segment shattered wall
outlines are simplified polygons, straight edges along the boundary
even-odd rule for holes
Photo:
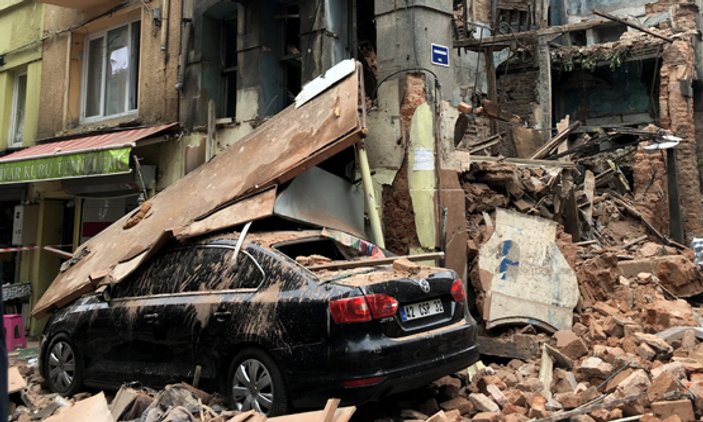
[[[505,111],[520,116],[531,128],[538,124],[535,114],[535,110],[539,105],[536,91],[539,80],[539,74],[538,70],[528,70],[523,72],[499,74],[497,78],[497,86],[498,102]]]
[[[655,227],[659,231],[663,233],[669,233],[669,222],[668,193],[666,171],[666,154],[664,150],[649,151],[645,150],[643,145],[639,145],[634,156],[634,162],[632,166],[634,185],[634,195],[639,209]]]
[[[695,125],[694,120],[693,100],[688,90],[696,77],[695,62],[695,51],[691,37],[682,37],[667,45],[663,53],[660,75],[660,126],[671,131],[683,139],[677,148],[677,173],[684,231],[688,242],[693,237],[703,233],[703,216],[699,211],[702,198],[700,187],[700,177],[698,166]],[[695,16],[697,7],[679,4],[676,8],[676,23],[685,26],[680,29],[695,29]]]

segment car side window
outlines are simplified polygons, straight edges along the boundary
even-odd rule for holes
[[[183,261],[188,255],[186,249],[176,249],[161,253],[151,259],[127,279],[113,287],[112,294],[114,298],[129,297],[137,297],[150,295],[171,293],[176,291],[179,282],[182,278],[184,273]]]
[[[246,251],[240,251],[238,258],[238,265],[234,265],[233,258],[234,252],[232,248],[214,246],[203,246],[194,248],[187,263],[187,269],[177,291],[186,292],[231,289],[258,288],[264,278],[262,272]]]

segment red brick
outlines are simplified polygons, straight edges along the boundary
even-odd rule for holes
[[[656,416],[663,419],[673,415],[678,415],[683,421],[691,421],[695,420],[695,417],[691,401],[687,399],[683,399],[681,400],[652,402],[651,407]]]
[[[553,337],[556,339],[556,348],[567,356],[572,359],[577,359],[588,354],[588,349],[582,339],[577,336],[572,330],[560,330],[555,333]]]
[[[667,372],[664,372],[653,380],[651,385],[647,389],[647,396],[650,402],[660,401],[664,399],[667,393],[670,393],[678,389],[678,385],[677,381],[671,373]]]

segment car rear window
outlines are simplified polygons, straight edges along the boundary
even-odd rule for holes
[[[312,239],[306,239],[274,245],[275,249],[302,265],[312,265],[326,261],[351,260],[367,256],[358,250],[343,245],[332,239],[326,238],[314,238]]]

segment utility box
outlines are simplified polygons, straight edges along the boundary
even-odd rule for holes
[[[38,205],[18,205],[14,207],[13,222],[12,244],[16,246],[23,246],[32,245],[36,242],[38,217]]]

